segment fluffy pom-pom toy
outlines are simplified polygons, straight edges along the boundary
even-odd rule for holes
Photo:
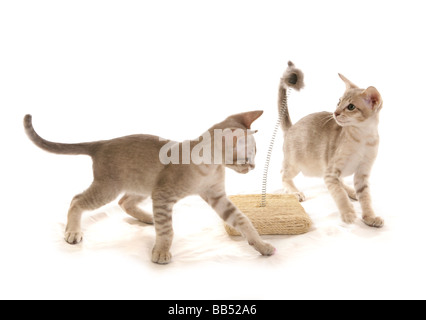
[[[296,68],[293,62],[289,61],[288,63],[288,67],[284,73],[281,79],[281,87],[285,89],[290,88],[294,89],[297,91],[299,91],[304,88],[304,76],[303,72],[299,69]]]

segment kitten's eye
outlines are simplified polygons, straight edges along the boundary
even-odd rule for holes
[[[350,111],[354,111],[356,108],[356,106],[352,104],[349,104],[347,107],[348,110]]]

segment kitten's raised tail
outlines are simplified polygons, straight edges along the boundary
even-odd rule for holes
[[[304,87],[304,75],[301,70],[296,68],[293,62],[289,61],[288,63],[288,67],[284,73],[280,81],[279,90],[278,105],[278,109],[281,121],[282,128],[285,134],[292,125],[287,106],[287,89],[292,88],[299,91]]]
[[[46,151],[57,154],[72,155],[91,155],[92,153],[93,143],[67,144],[51,142],[44,139],[39,136],[35,131],[32,124],[32,115],[26,115],[24,119],[24,125],[25,131],[30,140],[36,145],[40,148]]]

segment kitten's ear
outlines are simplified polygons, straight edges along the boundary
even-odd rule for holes
[[[250,129],[253,122],[259,118],[263,113],[263,111],[259,110],[261,111],[255,111],[237,114],[230,117],[231,118],[237,121],[242,124],[247,128]]]
[[[353,89],[355,89],[359,87],[357,86],[349,80],[346,77],[339,73],[338,76],[339,74],[339,76],[343,81],[346,85],[346,90]]]
[[[376,88],[371,86],[362,92],[362,96],[365,102],[372,110],[376,110],[381,108],[382,104],[382,99],[380,94]]]

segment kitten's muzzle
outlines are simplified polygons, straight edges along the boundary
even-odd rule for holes
[[[341,114],[336,111],[335,113],[334,111],[333,117],[336,122],[339,126],[343,126],[343,123],[342,122],[338,120],[338,118]]]
[[[241,173],[246,174],[255,169],[255,165],[251,164],[250,165],[244,166],[244,167],[241,171]]]

